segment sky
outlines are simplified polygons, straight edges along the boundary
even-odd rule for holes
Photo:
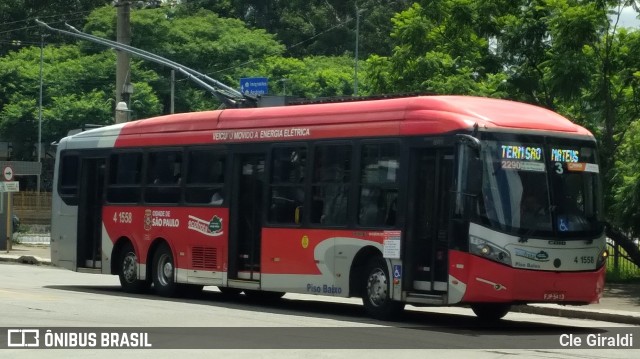
[[[622,13],[620,19],[619,26],[622,27],[631,27],[640,28],[640,22],[637,18],[638,13],[632,8],[631,7],[627,7],[622,10]]]

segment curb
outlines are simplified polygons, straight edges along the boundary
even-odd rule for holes
[[[564,308],[542,307],[530,305],[523,305],[519,306],[514,306],[511,311],[523,313],[570,318],[575,319],[583,319],[603,321],[617,323],[621,324],[640,325],[640,316],[632,315],[627,315],[619,313],[604,312],[600,312],[581,310]]]
[[[16,256],[4,256],[0,255],[0,262],[9,262],[26,264],[35,265],[51,265],[51,262],[48,260],[44,260],[39,257],[30,255]]]

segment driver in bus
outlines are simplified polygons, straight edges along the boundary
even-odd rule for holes
[[[528,195],[522,200],[521,207],[521,227],[529,229],[533,228],[537,228],[546,224],[547,218],[544,207],[540,202],[536,195]]]

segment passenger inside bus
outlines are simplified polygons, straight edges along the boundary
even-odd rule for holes
[[[365,226],[372,226],[381,224],[380,215],[385,212],[382,210],[380,200],[380,190],[376,188],[363,188],[361,191],[361,201],[360,203],[361,207],[359,218],[359,224]]]
[[[528,229],[535,229],[550,230],[549,217],[545,208],[540,202],[540,201],[536,195],[528,195],[521,201],[521,228]]]
[[[211,198],[210,204],[217,205],[222,205],[224,201],[224,199],[220,191],[216,191]]]

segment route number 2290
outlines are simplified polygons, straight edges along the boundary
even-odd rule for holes
[[[113,217],[113,221],[116,223],[132,223],[132,218],[133,216],[131,212],[115,212]]]

